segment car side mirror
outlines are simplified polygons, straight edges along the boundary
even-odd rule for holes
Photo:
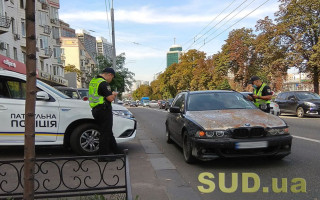
[[[171,113],[181,113],[181,111],[179,107],[175,106],[174,107],[170,107],[169,110]]]
[[[39,100],[49,100],[50,99],[48,93],[47,93],[43,91],[38,91],[36,94],[36,99]]]

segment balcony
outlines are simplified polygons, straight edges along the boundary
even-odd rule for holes
[[[40,55],[39,56],[45,59],[50,58],[52,56],[53,52],[53,51],[50,46],[48,49],[48,47],[40,50]]]
[[[0,34],[2,34],[8,32],[11,24],[11,18],[7,16],[0,16]]]
[[[48,25],[44,25],[44,33],[50,35],[51,33],[51,27]]]

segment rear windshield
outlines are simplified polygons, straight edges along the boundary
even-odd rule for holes
[[[190,94],[188,101],[188,106],[187,110],[192,111],[216,110],[235,109],[256,109],[255,105],[251,102],[245,99],[244,96],[238,93],[224,92],[215,93],[211,92],[213,93],[200,93]]]

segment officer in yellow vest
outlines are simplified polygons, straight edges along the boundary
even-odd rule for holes
[[[115,76],[115,71],[111,68],[105,68],[99,75],[91,80],[89,86],[89,104],[92,109],[92,113],[94,118],[100,126],[99,147],[99,155],[105,155],[113,153],[117,154],[119,151],[112,131],[113,119],[111,103],[117,96],[117,92],[112,92],[109,84]],[[99,161],[114,161],[114,159],[105,159],[99,158]]]
[[[270,111],[270,101],[272,98],[272,93],[270,88],[267,84],[263,83],[259,77],[257,76],[252,76],[249,81],[249,84],[252,84],[253,88],[254,88],[252,97],[249,94],[248,99],[249,99],[254,102],[255,105],[263,111],[269,113]]]

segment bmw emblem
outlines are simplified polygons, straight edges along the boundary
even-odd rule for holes
[[[250,127],[250,124],[248,123],[246,123],[245,126]]]

